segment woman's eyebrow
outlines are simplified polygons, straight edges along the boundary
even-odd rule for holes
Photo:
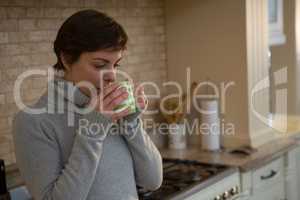
[[[110,63],[110,61],[106,59],[102,58],[95,58],[92,60],[101,60],[107,63]],[[116,62],[116,63],[120,61],[123,57],[120,57]]]

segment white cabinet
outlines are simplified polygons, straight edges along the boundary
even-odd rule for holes
[[[298,147],[288,152],[285,157],[286,177],[285,181],[286,199],[289,200],[299,200],[300,198],[300,190],[299,192],[300,184],[300,179],[299,181],[300,173],[299,169],[300,165],[300,147]]]
[[[186,198],[185,200],[214,200],[217,194],[220,194],[226,190],[230,189],[234,185],[239,186],[240,193],[238,197],[232,198],[228,200],[300,200],[300,145],[281,156],[269,162],[258,168],[245,172],[240,172],[240,175],[237,173],[225,178],[217,183],[209,187]]]
[[[241,200],[285,200],[285,170],[284,159],[285,158],[281,157],[267,164],[260,168],[241,174],[241,181],[242,193],[244,193],[244,198],[241,198]]]
[[[269,185],[269,188],[265,189],[267,190],[262,190],[254,192],[253,196],[251,196],[250,200],[284,200],[284,185],[282,181],[281,183],[273,185]]]

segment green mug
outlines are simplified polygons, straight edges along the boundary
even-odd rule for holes
[[[114,107],[114,112],[118,113],[123,111],[128,108],[129,108],[129,114],[136,112],[136,104],[134,96],[134,91],[133,84],[131,82],[127,81],[121,81],[123,82],[119,82],[119,87],[124,88],[127,90],[128,94],[128,98],[125,100],[115,108]]]

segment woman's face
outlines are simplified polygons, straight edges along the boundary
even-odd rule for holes
[[[118,67],[123,55],[123,50],[112,51],[106,50],[98,50],[100,51],[82,53],[77,61],[71,65],[69,65],[64,62],[64,64],[68,69],[66,70],[64,78],[75,83],[79,82],[84,81],[90,82],[94,87],[98,89],[104,87],[108,85],[116,80],[116,67]],[[85,94],[90,95],[88,88],[82,88],[82,90]]]

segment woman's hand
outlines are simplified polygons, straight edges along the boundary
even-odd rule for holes
[[[144,87],[141,85],[137,85],[134,89],[134,95],[138,109],[141,109],[139,110],[144,111],[146,108],[148,104],[148,101],[144,93]]]
[[[121,103],[128,98],[128,93],[126,89],[127,88],[119,87],[118,83],[113,83],[103,89],[98,96],[95,96],[91,98],[90,104],[91,106],[95,106],[95,110],[100,113],[109,118],[114,122],[115,122],[119,119],[123,118],[123,117],[128,115],[129,109],[125,109],[124,111],[118,113],[114,112],[114,108],[115,108]]]

